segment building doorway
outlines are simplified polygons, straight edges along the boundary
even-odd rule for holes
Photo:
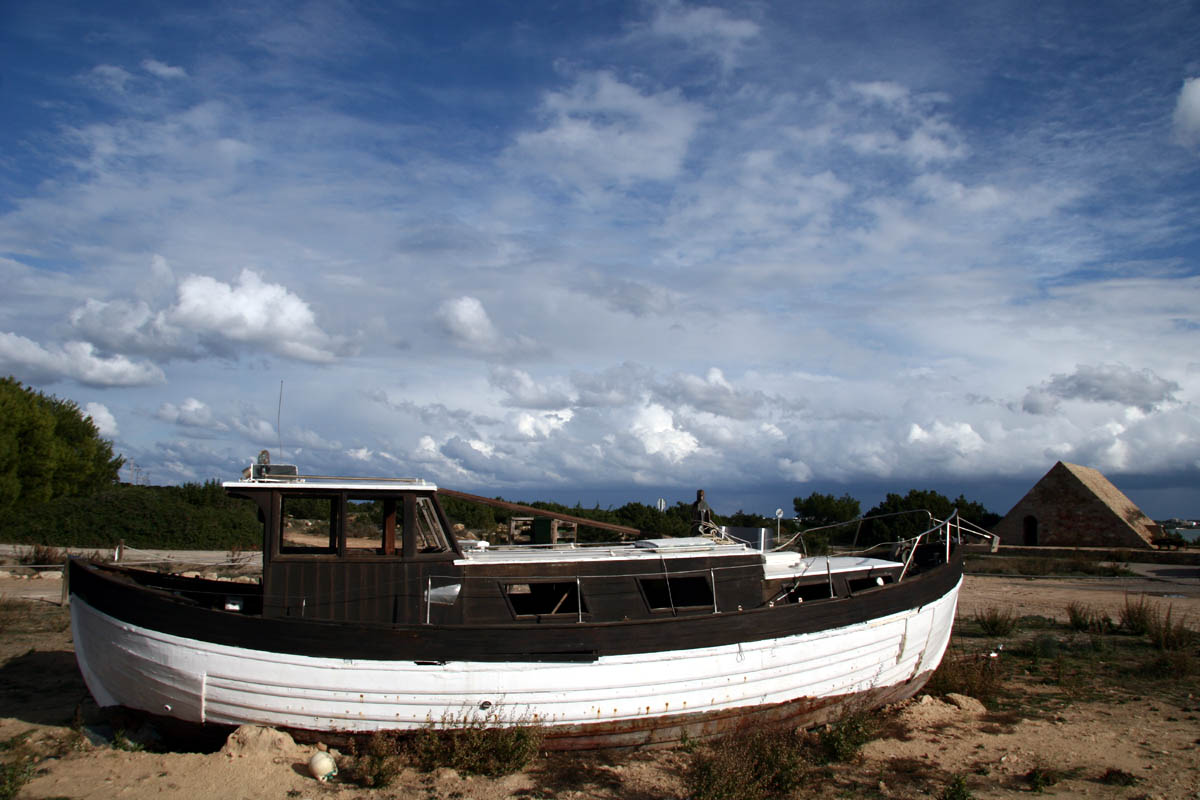
[[[1025,517],[1023,521],[1023,544],[1026,546],[1038,546],[1038,522],[1036,517],[1031,515]]]

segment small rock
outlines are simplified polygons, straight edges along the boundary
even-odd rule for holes
[[[946,695],[947,701],[953,705],[966,712],[979,714],[986,713],[986,707],[978,700],[968,696],[956,693],[950,693]]]

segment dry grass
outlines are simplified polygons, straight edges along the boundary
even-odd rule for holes
[[[968,654],[961,651],[948,652],[926,686],[926,691],[937,696],[955,693],[970,696],[987,705],[993,703],[1000,692],[1006,676],[1003,659],[987,653]]]
[[[978,611],[974,615],[974,619],[984,634],[988,636],[1008,636],[1015,632],[1019,625],[1019,617],[1015,612],[997,607],[991,607]]]
[[[1070,602],[1066,608],[1069,624],[1072,630],[1096,634],[1102,634],[1110,632],[1114,627],[1111,617],[1092,606],[1081,602]]]

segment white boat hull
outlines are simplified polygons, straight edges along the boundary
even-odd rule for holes
[[[489,724],[538,723],[564,747],[592,747],[597,737],[622,745],[662,743],[719,730],[707,722],[752,717],[762,709],[777,709],[776,717],[814,725],[837,714],[845,704],[859,698],[898,700],[916,693],[939,663],[948,645],[961,580],[951,590],[929,604],[862,623],[811,633],[730,645],[604,657],[594,661],[538,663],[452,661],[432,663],[326,658],[284,654],[211,643],[167,634],[123,622],[97,610],[76,596],[71,605],[77,660],[90,691],[101,706],[121,706],[189,722],[231,725],[254,723],[304,731],[359,733],[415,730],[431,724],[458,724],[474,720]]]

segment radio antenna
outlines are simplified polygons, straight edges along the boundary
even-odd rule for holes
[[[280,424],[282,403],[283,387],[283,379],[280,383],[279,397],[277,411],[277,429],[279,460],[283,462],[282,436]]]

